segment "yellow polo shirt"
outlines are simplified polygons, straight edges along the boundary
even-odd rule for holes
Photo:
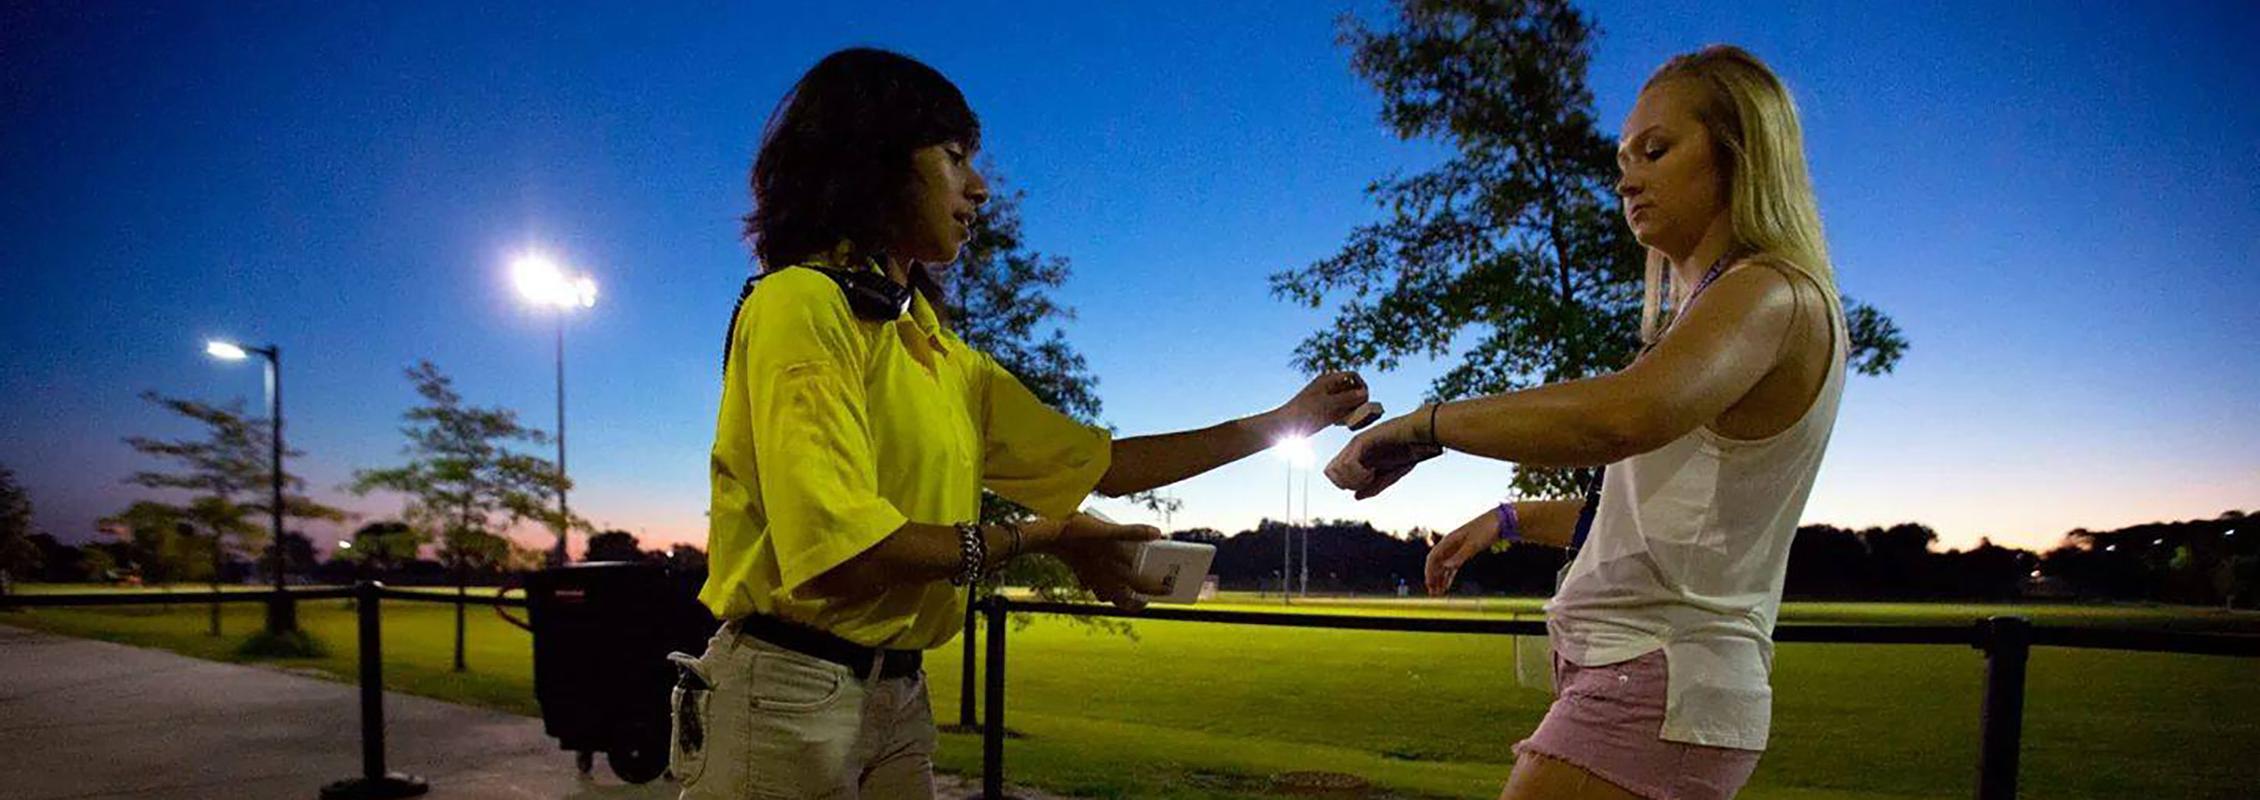
[[[1111,436],[1042,404],[1016,377],[942,327],[922,296],[915,298],[909,313],[886,323],[857,318],[834,280],[810,269],[791,268],[762,278],[745,301],[732,337],[710,467],[709,575],[699,598],[720,619],[759,613],[799,622],[867,646],[925,650],[947,643],[961,628],[965,595],[944,581],[899,585],[852,602],[810,595],[808,582],[880,542],[908,521],[940,525],[977,520],[982,486],[1047,516],[1063,517],[1076,511],[1110,464]]]

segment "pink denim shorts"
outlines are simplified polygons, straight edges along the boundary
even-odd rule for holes
[[[1667,741],[1660,738],[1667,701],[1668,664],[1662,649],[1628,661],[1586,668],[1555,655],[1556,697],[1534,734],[1514,746],[1514,753],[1547,756],[1582,768],[1608,782],[1649,800],[1725,800],[1734,796],[1752,775],[1762,752]]]

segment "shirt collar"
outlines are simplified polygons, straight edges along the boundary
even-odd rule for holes
[[[942,334],[943,328],[935,311],[929,303],[925,293],[914,291],[910,306],[909,316],[918,331],[936,352],[946,352],[945,338]]]
[[[913,289],[909,315],[920,337],[936,354],[947,353],[947,346],[942,335],[943,327],[935,311],[927,301],[924,293]],[[854,264],[859,260],[852,257],[853,248],[851,242],[843,241],[821,263],[830,268],[862,269],[883,273],[885,269],[874,259],[861,259],[861,266],[833,266]],[[906,342],[912,337],[906,336]]]

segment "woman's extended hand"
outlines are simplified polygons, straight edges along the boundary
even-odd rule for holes
[[[1498,518],[1493,514],[1482,514],[1456,529],[1434,544],[1426,559],[1424,573],[1426,591],[1433,596],[1441,596],[1450,589],[1460,568],[1476,555],[1483,553],[1496,543],[1499,535]]]
[[[1151,525],[1123,525],[1095,514],[1079,512],[1064,519],[1040,518],[1023,523],[1020,530],[1030,537],[1028,551],[1048,553],[1060,559],[1074,571],[1079,582],[1101,599],[1126,609],[1135,610],[1145,604],[1136,594],[1161,594],[1165,586],[1145,584],[1134,572],[1135,548],[1143,543],[1164,538],[1159,529]]]
[[[1369,401],[1368,388],[1362,378],[1354,370],[1323,373],[1312,380],[1292,398],[1273,412],[1287,435],[1308,436],[1342,421],[1360,406]]]
[[[1161,539],[1164,535],[1156,526],[1142,524],[1128,525],[1116,523],[1090,513],[1075,513],[1062,522],[1056,541],[1056,547],[1078,546],[1098,544],[1137,543]]]
[[[1146,581],[1135,572],[1135,545],[1118,542],[1088,542],[1060,548],[1053,553],[1073,570],[1079,583],[1101,600],[1126,610],[1136,610],[1145,606],[1147,602],[1139,595],[1157,595],[1166,593],[1166,587],[1158,581]]]

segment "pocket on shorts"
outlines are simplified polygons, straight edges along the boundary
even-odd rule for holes
[[[756,652],[752,667],[752,701],[755,708],[780,713],[810,713],[828,708],[840,698],[849,679],[838,665],[792,651],[763,649]]]
[[[1659,650],[1632,659],[1603,665],[1587,666],[1567,664],[1563,677],[1563,696],[1574,696],[1589,708],[1608,711],[1619,718],[1634,719],[1661,718],[1666,706],[1666,672],[1663,652]]]
[[[706,768],[709,738],[714,719],[711,709],[713,683],[697,658],[676,651],[667,657],[680,668],[680,677],[671,692],[670,706],[671,710],[669,757],[670,770],[685,789],[697,785]]]

